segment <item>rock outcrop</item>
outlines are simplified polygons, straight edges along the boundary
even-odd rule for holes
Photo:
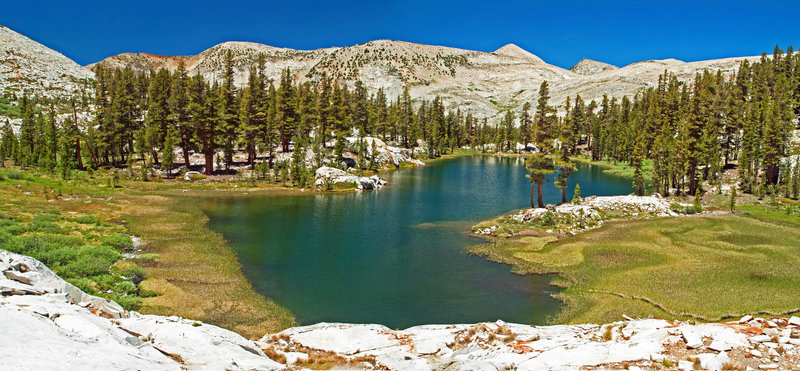
[[[3,370],[75,370],[79,369],[116,370],[167,370],[202,369],[217,370],[280,369],[284,367],[266,357],[257,345],[232,332],[215,326],[178,318],[146,315],[125,311],[115,302],[86,294],[60,278],[37,260],[0,249],[0,319],[0,358]]]
[[[577,64],[570,68],[570,71],[583,75],[592,75],[608,71],[613,71],[619,69],[619,67],[609,64],[585,58],[581,59]]]
[[[359,190],[365,190],[381,188],[386,184],[386,181],[375,175],[368,177],[362,177],[357,175],[351,174],[339,169],[326,166],[322,166],[316,170],[315,174],[316,178],[314,185],[318,188],[325,189],[335,184],[352,184]]]
[[[0,250],[0,358],[4,370],[46,369],[51,370],[93,369],[114,370],[257,370],[302,369],[324,365],[348,369],[431,370],[436,369],[488,370],[509,369],[532,370],[599,369],[661,369],[665,367],[718,370],[726,368],[789,369],[800,367],[800,317],[762,319],[746,316],[735,322],[701,324],[653,319],[633,319],[601,325],[530,326],[499,321],[489,323],[417,326],[403,330],[392,330],[382,325],[325,323],[293,328],[252,341],[219,327],[191,320],[121,311],[107,313],[103,308],[119,308],[113,303],[83,293],[62,280],[42,264],[32,258]]]
[[[557,231],[563,233],[572,233],[601,226],[605,220],[624,218],[646,218],[682,215],[677,210],[685,210],[693,205],[663,198],[658,193],[651,196],[624,195],[620,196],[591,196],[579,199],[573,202],[556,205],[548,205],[544,208],[536,208],[524,209],[510,216],[504,223],[523,223],[535,222],[553,227],[548,232]],[[495,236],[507,232],[497,224],[476,228],[473,232],[478,235]]]
[[[367,160],[376,161],[381,168],[388,167],[398,167],[404,163],[419,166],[426,165],[420,160],[414,158],[414,152],[410,149],[392,146],[387,144],[382,139],[371,137],[365,137],[361,138],[355,137],[347,137],[347,147],[351,152],[356,153],[363,151],[364,156]]]

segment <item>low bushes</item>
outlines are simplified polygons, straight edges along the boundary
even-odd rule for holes
[[[133,242],[129,236],[121,232],[122,227],[108,223],[99,224],[99,219],[93,215],[84,215],[74,218],[66,218],[56,211],[47,211],[35,215],[27,222],[18,221],[5,215],[0,215],[0,248],[33,257],[41,261],[61,277],[87,293],[108,298],[116,301],[126,309],[137,310],[141,303],[138,285],[146,276],[145,270],[132,261],[122,259],[122,252],[133,249]],[[78,235],[69,233],[76,230],[87,232]],[[85,225],[94,225],[87,230]]]

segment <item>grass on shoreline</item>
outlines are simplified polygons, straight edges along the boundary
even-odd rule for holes
[[[84,172],[74,172],[70,180],[62,180],[54,175],[13,168],[0,168],[0,247],[32,256],[44,261],[57,273],[89,293],[114,299],[127,308],[150,314],[177,315],[225,327],[250,338],[255,338],[290,327],[295,323],[290,312],[255,292],[241,272],[237,257],[221,236],[208,229],[206,217],[202,210],[202,199],[217,195],[246,197],[251,194],[300,194],[300,190],[291,190],[264,183],[252,188],[248,182],[232,180],[217,182],[154,181],[144,182],[132,180],[123,172],[118,173],[122,187],[110,187],[111,172],[106,170],[97,171],[91,176]],[[121,254],[133,252],[129,235],[141,237],[144,244],[137,257],[125,260]],[[139,276],[131,282],[132,273]]]
[[[554,283],[565,289],[556,296],[565,303],[564,310],[554,319],[553,323],[599,323],[619,320],[623,314],[636,317],[654,317],[715,321],[759,313],[783,314],[800,310],[800,301],[795,293],[800,284],[800,272],[796,268],[800,262],[800,214],[787,215],[786,210],[750,201],[748,205],[739,207],[737,214],[665,217],[653,219],[612,221],[595,230],[558,238],[548,234],[529,232],[520,237],[486,237],[491,243],[471,247],[470,252],[503,263],[511,264],[515,273],[554,273],[561,277]]]
[[[207,227],[208,219],[202,210],[203,200],[212,197],[246,197],[256,195],[298,195],[313,191],[286,187],[287,184],[253,180],[247,177],[235,176],[212,179],[198,176],[198,181],[166,180],[156,177],[147,182],[136,180],[127,169],[116,172],[121,186],[111,187],[113,175],[111,170],[97,170],[91,174],[82,171],[72,172],[70,180],[60,179],[57,175],[12,167],[0,169],[0,195],[3,200],[0,218],[0,234],[7,227],[16,230],[28,229],[27,225],[46,217],[48,227],[57,222],[53,227],[73,234],[79,234],[83,222],[70,220],[84,218],[97,225],[86,241],[81,240],[79,246],[90,246],[89,253],[103,253],[101,239],[110,236],[138,236],[144,244],[138,258],[122,259],[121,251],[103,255],[102,275],[72,281],[87,292],[120,301],[127,307],[147,314],[176,315],[225,327],[249,338],[257,338],[297,324],[289,311],[254,291],[243,275],[236,255],[224,238]],[[110,286],[126,280],[122,275],[132,270],[141,272],[138,278],[147,278],[134,287],[125,286],[130,296],[103,293]],[[424,162],[429,163],[468,154],[469,151],[458,150],[454,153]],[[9,248],[17,239],[11,240],[3,233],[0,238],[0,248]],[[339,186],[332,192],[353,192],[354,186]],[[11,225],[14,218],[25,222],[22,227]],[[78,210],[75,219],[61,214]]]
[[[603,172],[608,174],[630,178],[634,177],[635,168],[626,162],[614,162],[606,160],[594,161],[589,157],[584,155],[572,157],[572,160],[588,164],[605,168]],[[642,172],[644,179],[648,182],[652,181],[653,163],[652,159],[644,159],[642,163]]]
[[[150,314],[173,315],[200,320],[230,329],[249,338],[257,338],[269,333],[279,331],[295,324],[291,313],[270,300],[256,293],[241,272],[237,256],[221,235],[211,231],[207,226],[208,219],[202,211],[203,198],[207,196],[206,192],[183,192],[178,189],[158,192],[145,192],[133,191],[118,200],[118,212],[125,220],[131,233],[141,237],[146,243],[146,252],[159,254],[159,258],[144,266],[152,278],[142,282],[142,287],[159,295],[143,299],[142,311]]]

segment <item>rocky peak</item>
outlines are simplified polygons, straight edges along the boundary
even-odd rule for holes
[[[498,49],[493,53],[506,56],[532,61],[538,63],[545,63],[542,59],[535,55],[527,51],[512,43],[509,43]]]
[[[583,75],[591,75],[603,72],[616,70],[620,68],[619,67],[609,64],[585,58],[584,58],[571,68],[570,67],[570,71]]]

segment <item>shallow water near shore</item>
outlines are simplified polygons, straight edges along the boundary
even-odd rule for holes
[[[380,190],[341,194],[312,193],[300,196],[273,196],[238,198],[215,198],[206,200],[205,211],[209,216],[211,229],[222,234],[236,251],[245,275],[256,290],[290,310],[301,325],[322,322],[378,323],[393,328],[404,328],[421,324],[446,323],[471,323],[501,319],[508,322],[541,324],[560,310],[560,303],[549,296],[558,289],[549,285],[551,276],[512,274],[509,266],[466,254],[465,247],[483,242],[467,233],[474,223],[517,209],[529,207],[531,188],[522,159],[482,156],[466,156],[437,162],[431,166],[400,170],[384,174],[390,185]],[[631,193],[631,181],[625,178],[603,174],[601,168],[578,163],[579,171],[569,178],[568,199],[576,183],[580,183],[582,195],[617,195]],[[561,194],[549,181],[544,192],[545,203],[559,202]]]

